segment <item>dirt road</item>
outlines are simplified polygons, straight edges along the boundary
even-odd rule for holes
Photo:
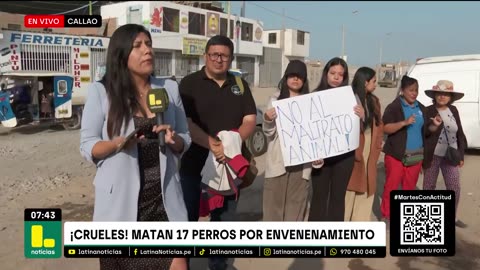
[[[65,131],[60,128],[46,126],[21,128],[12,132],[0,127],[0,206],[0,239],[2,243],[0,247],[0,268],[6,270],[39,269],[57,270],[98,269],[97,259],[57,259],[45,260],[35,259],[26,260],[23,254],[23,208],[40,207],[60,207],[63,211],[63,219],[70,221],[91,220],[93,201],[93,191],[92,182],[95,171],[93,166],[82,159],[79,153],[79,131]],[[479,172],[480,160],[480,152],[469,152],[465,161],[465,166],[462,170],[462,193],[459,216],[470,227],[457,230],[457,253],[455,257],[447,258],[404,258],[360,259],[235,259],[232,269],[245,270],[254,269],[301,270],[316,269],[350,269],[355,270],[392,269],[412,270],[423,269],[480,269],[480,176]],[[260,177],[253,186],[243,193],[238,207],[239,217],[243,220],[260,220],[261,214],[264,157],[259,157],[258,162],[260,170]],[[383,107],[393,99],[395,89],[379,88],[376,93],[380,96]],[[254,95],[259,106],[265,104],[272,89],[254,89]],[[194,270],[207,270],[206,260],[194,260]],[[377,214],[379,201],[377,196],[374,209]],[[441,178],[438,187],[445,188]],[[382,161],[379,165],[381,171]]]

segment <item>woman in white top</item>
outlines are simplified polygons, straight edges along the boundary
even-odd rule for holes
[[[272,104],[274,101],[301,95],[309,93],[306,64],[301,61],[292,59],[289,63],[279,84],[279,90],[273,96],[268,104],[268,108],[264,115],[263,129],[268,139],[268,147],[267,152],[263,199],[263,221],[302,221],[306,219],[308,204],[312,163],[309,163],[285,167],[275,121],[277,116]],[[320,161],[314,163],[320,165]]]
[[[464,96],[464,94],[454,90],[454,86],[451,81],[441,80],[430,90],[425,91],[426,95],[433,99],[433,105],[426,108],[426,119],[431,119],[431,121],[436,118],[441,117],[441,124],[437,130],[433,131],[431,135],[426,137],[425,142],[425,155],[423,165],[425,171],[423,185],[423,190],[435,190],[439,171],[441,168],[447,190],[455,191],[455,204],[457,210],[460,194],[460,177],[459,168],[463,167],[464,163],[464,154],[467,144],[466,138],[464,133],[457,108],[451,104]],[[459,158],[458,162],[452,162],[446,158],[447,149],[449,146],[457,150]],[[464,229],[467,225],[460,220],[456,220],[455,225]]]

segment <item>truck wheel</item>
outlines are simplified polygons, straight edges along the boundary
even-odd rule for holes
[[[67,122],[63,124],[63,126],[65,129],[66,130],[76,130],[80,128],[81,126],[82,114],[82,110],[78,109],[79,110],[74,110],[74,112],[71,119]]]
[[[247,140],[247,146],[251,153],[256,157],[263,155],[267,150],[268,145],[267,144],[267,140],[266,136],[263,132],[263,130],[261,126],[256,126],[254,133]]]

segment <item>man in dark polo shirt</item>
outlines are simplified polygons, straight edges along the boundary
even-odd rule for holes
[[[189,221],[198,221],[201,190],[200,186],[201,180],[201,172],[210,150],[219,161],[225,160],[222,143],[214,139],[219,131],[237,129],[244,142],[254,131],[256,123],[256,106],[247,82],[242,79],[244,90],[242,94],[233,74],[227,73],[233,60],[234,45],[229,38],[218,35],[213,37],[207,42],[204,55],[205,65],[201,70],[189,75],[182,79],[179,88],[186,114],[192,141],[191,147],[183,156],[181,163],[180,175],[184,198],[188,213]],[[235,196],[224,197],[224,207],[214,210],[211,214],[211,221],[230,221],[234,219],[234,213],[236,206]],[[214,264],[211,259],[209,265],[211,270],[216,269],[226,269],[226,261],[216,259]]]

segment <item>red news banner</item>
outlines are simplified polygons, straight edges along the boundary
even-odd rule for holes
[[[27,28],[63,28],[86,27],[102,27],[102,17],[99,15],[26,15],[24,18],[24,26]]]

